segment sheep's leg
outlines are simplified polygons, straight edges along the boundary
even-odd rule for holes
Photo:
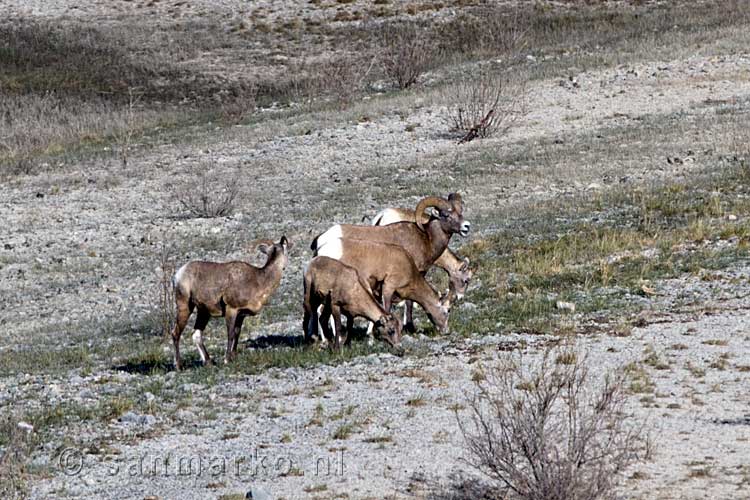
[[[193,341],[198,350],[204,365],[211,365],[212,361],[207,351],[203,342],[202,332],[204,331],[210,319],[210,313],[206,310],[199,307],[197,313],[195,324],[195,330],[193,334]]]
[[[240,338],[241,332],[242,327],[245,316],[238,315],[236,322],[235,329],[235,334],[234,339],[232,345],[232,349],[233,357],[236,356],[238,344],[238,339]]]
[[[392,312],[391,311],[392,303],[392,299],[394,294],[394,290],[384,284],[383,284],[381,292],[381,297],[384,310],[388,313]],[[374,327],[374,323],[370,322],[368,326],[367,335],[368,339],[367,342],[369,346],[374,345],[374,337],[373,333]]]
[[[237,317],[237,311],[227,308],[225,312],[225,318],[227,333],[227,346],[224,360],[224,364],[228,364],[233,358],[233,346],[235,341]]]
[[[332,306],[332,313],[334,325],[334,349],[338,351],[342,350],[343,343],[342,339],[345,340],[346,336],[342,329],[341,316],[341,312],[340,307],[336,306]]]
[[[374,337],[373,333],[374,329],[374,324],[371,320],[368,324],[367,333],[366,331],[367,338],[367,342],[368,346],[374,345]],[[373,295],[376,300],[377,301],[382,304],[383,293],[385,289],[384,284],[380,284],[380,286],[373,290]],[[391,311],[386,310],[387,313]]]
[[[404,310],[403,331],[410,332],[416,332],[415,326],[413,322],[413,301],[407,299],[404,304]]]
[[[313,314],[305,306],[303,318],[303,323],[304,341],[307,343],[311,342],[316,329],[317,325],[317,319],[315,319],[315,328],[312,322],[313,318]]]
[[[331,319],[332,314],[329,307],[323,306],[320,312],[319,316],[319,320],[320,326],[323,332],[323,337],[326,341],[332,339],[335,334],[336,333],[331,331],[331,325],[328,320]],[[320,343],[324,344],[327,342],[322,342]]]
[[[345,319],[346,317],[346,322],[345,335],[343,343],[346,345],[350,344],[351,340],[354,323],[354,319],[352,315],[348,313],[344,313]]]
[[[175,325],[172,333],[172,337],[174,349],[174,354],[175,370],[181,370],[181,363],[179,346],[181,335],[186,326],[193,309],[193,305],[186,301],[178,301],[177,306]]]

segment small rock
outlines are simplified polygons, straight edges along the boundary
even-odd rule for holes
[[[727,214],[727,220],[731,221],[735,221],[737,220],[737,216],[733,214],[729,214],[728,216]]]
[[[18,422],[17,426],[19,429],[29,433],[33,432],[34,428],[33,425],[23,421],[19,421],[21,422]]]
[[[152,415],[139,415],[131,411],[129,411],[119,417],[118,421],[124,423],[129,423],[146,426],[150,426],[156,423],[156,418]]]
[[[473,310],[477,309],[478,306],[475,304],[469,301],[461,303],[460,308],[463,310]]]
[[[32,459],[30,464],[33,469],[42,470],[46,469],[50,464],[50,460],[48,455],[39,455]]]
[[[576,307],[574,303],[570,302],[558,301],[556,303],[556,309],[571,312],[575,312]]]
[[[83,389],[78,393],[78,397],[82,399],[94,399],[96,398],[96,394],[90,389]]]
[[[181,421],[188,422],[194,421],[196,418],[196,414],[188,410],[182,409],[177,411],[174,415],[176,419]]]
[[[273,497],[266,491],[259,487],[252,487],[251,490],[246,493],[245,498],[255,500],[273,500]]]

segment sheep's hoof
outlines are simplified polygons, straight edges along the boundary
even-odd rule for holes
[[[416,331],[415,325],[412,323],[405,323],[403,327],[403,331],[406,332],[411,333],[415,333]]]

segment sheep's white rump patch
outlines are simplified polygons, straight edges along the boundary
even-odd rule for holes
[[[341,225],[334,225],[328,230],[319,236],[317,240],[317,248],[319,249],[324,246],[328,243],[336,240],[340,240],[343,236],[343,233]]]
[[[182,276],[188,264],[184,264],[174,275],[173,284],[176,285],[180,283],[182,279]]]
[[[323,244],[320,244],[320,239],[317,254],[319,256],[323,256],[331,258],[335,260],[340,260],[343,254],[343,247],[342,240],[340,238],[332,239]]]

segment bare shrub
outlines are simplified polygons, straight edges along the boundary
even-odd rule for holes
[[[396,84],[399,89],[405,89],[417,83],[419,77],[435,65],[435,54],[433,47],[424,30],[414,25],[402,23],[386,27],[383,31],[383,51],[380,57],[385,75]]]
[[[127,164],[133,140],[138,130],[136,119],[136,106],[141,96],[132,88],[128,90],[128,102],[124,107],[122,120],[123,126],[116,128],[113,135],[117,146],[118,154],[123,166],[127,166]]]
[[[462,134],[462,142],[467,142],[477,137],[484,138],[499,132],[504,132],[511,126],[515,119],[524,113],[525,101],[523,88],[512,84],[509,80],[490,71],[480,71],[476,74],[464,76],[454,83],[448,86],[444,92],[444,99],[448,104],[445,119],[451,131]]]
[[[449,21],[435,28],[437,45],[442,53],[448,55],[459,55],[473,57],[506,57],[516,53],[525,47],[527,35],[529,30],[528,19],[533,18],[532,14],[518,7],[510,9],[499,6],[488,6],[461,13]]]
[[[255,92],[244,95],[222,101],[220,108],[221,118],[223,122],[234,125],[238,124],[249,117],[257,108],[257,104]]]
[[[176,271],[172,247],[162,240],[157,249],[158,265],[155,272],[157,280],[156,289],[157,301],[158,307],[156,312],[159,331],[160,335],[165,338],[170,338],[175,322],[175,302],[174,285],[172,279]]]
[[[306,109],[313,109],[315,102],[326,102],[335,104],[339,108],[345,107],[352,103],[357,96],[361,95],[368,84],[374,60],[344,54],[340,54],[336,56],[316,61],[309,61],[292,65],[289,72],[292,75],[288,83],[288,91],[291,98]]]
[[[27,465],[34,442],[31,432],[19,427],[13,416],[9,414],[4,416],[0,422],[0,497],[7,500],[28,498],[28,488],[27,483],[29,476]]]
[[[497,485],[506,488],[519,498],[539,500],[589,500],[614,498],[614,488],[619,475],[636,459],[646,443],[642,426],[629,423],[622,412],[626,396],[626,376],[623,370],[605,374],[597,381],[589,374],[589,356],[573,355],[565,348],[549,348],[536,365],[519,354],[509,354],[494,371],[488,370],[487,379],[476,382],[476,392],[469,402],[471,417],[470,421],[458,420],[468,447],[468,463]],[[562,357],[575,361],[569,363],[556,363]]]
[[[172,186],[173,196],[190,217],[202,217],[206,218],[219,217],[230,215],[234,210],[234,203],[239,191],[236,181],[238,175],[234,173],[219,172],[211,169],[209,162],[204,162],[192,168],[194,173],[189,179],[179,184]]]

